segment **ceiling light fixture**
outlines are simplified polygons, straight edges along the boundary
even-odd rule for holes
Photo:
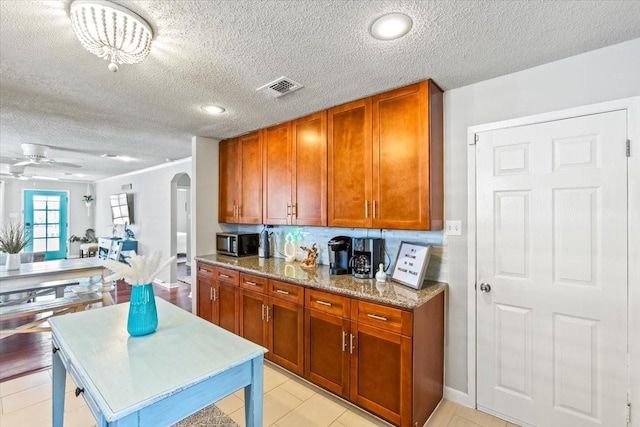
[[[200,108],[204,111],[209,114],[215,115],[216,114],[220,114],[226,111],[224,108],[217,105],[204,105]]]
[[[370,27],[370,32],[373,37],[382,40],[393,40],[401,37],[407,34],[411,30],[413,21],[409,16],[401,13],[389,13],[378,18],[373,21]]]
[[[118,65],[140,63],[149,55],[153,33],[147,22],[138,15],[123,7],[105,0],[74,0],[70,7],[70,16],[73,30],[83,46],[90,52],[109,61],[108,69],[113,72],[118,71]]]

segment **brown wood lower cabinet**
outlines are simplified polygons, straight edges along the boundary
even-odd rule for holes
[[[393,307],[226,269],[216,268],[198,263],[198,315],[231,330],[236,322],[236,333],[267,348],[266,358],[296,374],[398,426],[407,427],[422,426],[440,401],[443,393],[444,321],[444,293],[439,294],[424,304],[412,310]]]
[[[236,334],[239,334],[239,320],[238,316],[239,308],[239,291],[237,283],[238,275],[235,271],[213,267],[198,262],[197,283],[197,315],[202,318],[222,327]]]
[[[303,375],[303,324],[304,320],[302,303],[303,299],[303,288],[297,286],[242,273],[240,285],[242,289],[240,299],[240,335],[249,340],[267,348],[266,358],[299,375]]]
[[[305,302],[305,378],[318,385],[399,426],[422,426],[442,398],[443,388],[443,320],[444,294],[440,294],[430,301],[414,310],[410,311],[344,297],[307,288]],[[414,337],[414,331],[420,334],[419,340]]]

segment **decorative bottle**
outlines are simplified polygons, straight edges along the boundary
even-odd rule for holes
[[[379,268],[376,274],[375,275],[376,281],[381,282],[385,282],[386,280],[387,275],[386,274],[384,271],[384,267],[383,263],[379,263]]]

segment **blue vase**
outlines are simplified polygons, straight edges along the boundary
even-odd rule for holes
[[[134,285],[131,294],[128,317],[127,328],[128,333],[132,336],[144,336],[152,333],[157,329],[158,323],[157,311],[154,296],[153,287],[151,283],[142,285]]]

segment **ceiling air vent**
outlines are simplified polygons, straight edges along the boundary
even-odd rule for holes
[[[258,88],[257,91],[265,93],[272,97],[280,97],[286,94],[290,93],[303,87],[304,86],[286,77],[281,77],[263,86]]]

